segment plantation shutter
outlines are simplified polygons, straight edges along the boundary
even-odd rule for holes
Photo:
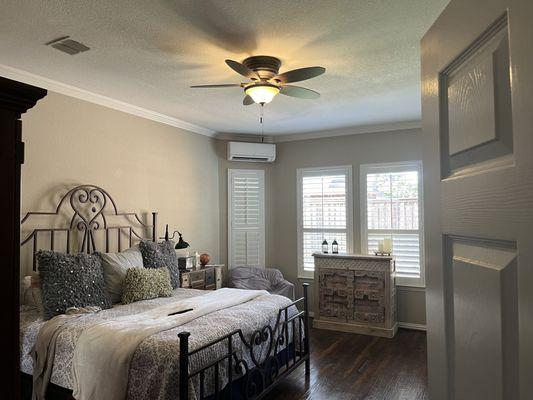
[[[314,263],[313,252],[321,252],[323,239],[327,241],[330,251],[332,242],[337,240],[339,252],[344,253],[351,251],[351,239],[350,234],[352,229],[351,206],[351,167],[331,167],[327,168],[298,169],[298,201],[299,225],[298,229],[299,253],[299,277],[312,277],[314,269]]]
[[[395,258],[397,276],[407,278],[421,278],[421,233],[420,202],[419,198],[421,177],[418,164],[400,166],[365,166],[363,176],[366,192],[363,200],[366,207],[366,222],[366,232],[363,232],[363,249],[369,253],[373,253],[378,250],[378,243],[385,238],[392,238],[392,254]]]
[[[265,230],[264,207],[264,170],[230,170],[228,172],[228,224],[229,228],[228,237],[228,262],[230,268],[242,266],[265,267]]]

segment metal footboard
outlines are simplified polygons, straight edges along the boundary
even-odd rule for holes
[[[189,349],[189,332],[179,332],[180,345],[179,366],[179,394],[181,400],[188,400],[195,383],[199,393],[198,400],[211,399],[260,399],[267,395],[280,381],[305,362],[305,374],[310,375],[308,288],[309,284],[303,283],[303,297],[280,309],[274,326],[268,325],[254,331],[248,341],[240,328],[194,350]],[[201,367],[190,371],[192,357],[211,348],[218,356]],[[303,304],[303,310],[289,316],[289,308]],[[213,381],[207,389],[206,385],[206,374],[213,374]],[[247,354],[246,358],[242,353],[237,349],[243,349]]]

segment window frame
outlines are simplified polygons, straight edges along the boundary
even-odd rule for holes
[[[232,178],[237,175],[244,174],[256,173],[259,179],[261,196],[261,208],[259,228],[259,233],[262,246],[259,250],[260,254],[261,267],[265,269],[266,238],[265,209],[265,171],[261,169],[228,169],[227,188],[228,186],[228,202],[227,206],[228,216],[227,222],[228,228],[228,245],[227,249],[228,267],[230,270],[233,266],[233,254],[232,250],[233,240],[233,201]]]
[[[315,167],[307,168],[297,168],[297,248],[298,279],[314,279],[314,271],[304,270],[303,243],[303,235],[304,231],[303,224],[303,199],[302,186],[304,177],[313,176],[317,176],[332,175],[341,173],[346,175],[346,244],[348,253],[353,253],[354,249],[353,244],[354,243],[353,236],[354,229],[353,228],[353,182],[352,165],[346,165],[342,166]],[[330,231],[334,232],[340,230],[332,229],[319,229],[322,231]]]
[[[361,252],[368,255],[368,227],[367,204],[367,181],[366,176],[370,173],[390,173],[418,170],[418,213],[419,219],[418,224],[420,264],[420,276],[416,277],[396,276],[396,286],[425,287],[425,266],[424,243],[424,220],[423,197],[423,172],[421,160],[410,161],[389,163],[363,164],[360,167],[360,179],[361,229]],[[402,230],[387,229],[382,231],[391,232],[402,232]],[[408,233],[413,231],[407,230],[402,233]]]

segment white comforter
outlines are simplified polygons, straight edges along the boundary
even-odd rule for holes
[[[263,295],[268,295],[267,291],[245,290],[225,288],[204,295],[164,305],[142,313],[122,317],[98,323],[85,330],[80,337],[75,349],[73,363],[74,390],[73,395],[77,400],[103,399],[110,400],[122,400],[126,398],[126,394],[130,362],[136,349],[143,340],[149,336],[160,332],[175,328],[210,313],[244,303]],[[193,309],[182,314],[168,315],[185,309]]]

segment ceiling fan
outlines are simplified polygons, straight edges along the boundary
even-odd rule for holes
[[[236,84],[200,85],[194,85],[190,88],[215,88],[240,87],[244,89],[245,95],[243,101],[243,105],[250,105],[255,103],[263,105],[270,102],[279,93],[289,96],[306,99],[314,99],[320,96],[318,92],[305,88],[287,84],[313,78],[322,74],[325,72],[325,68],[317,66],[303,68],[292,70],[279,74],[279,69],[281,65],[281,60],[275,57],[262,55],[247,58],[241,63],[230,59],[225,60],[226,64],[236,72],[243,76],[249,78],[251,82]]]

